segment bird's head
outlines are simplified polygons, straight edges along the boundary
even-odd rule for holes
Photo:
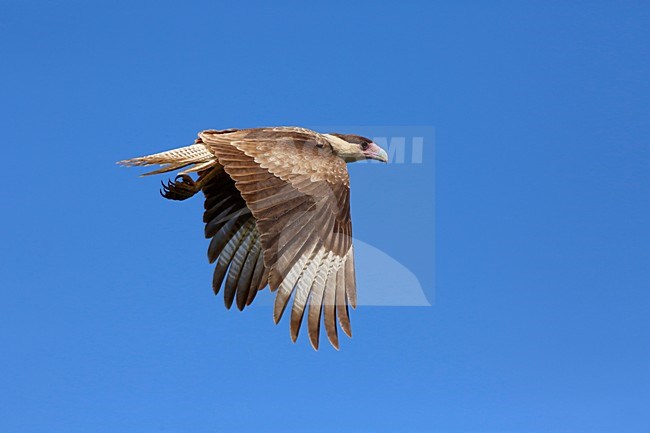
[[[377,160],[383,162],[388,162],[388,156],[385,150],[380,147],[368,138],[352,134],[345,134],[331,133],[325,135],[328,139],[335,153],[346,162],[351,162],[368,159]]]

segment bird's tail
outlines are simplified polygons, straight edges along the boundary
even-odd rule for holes
[[[189,166],[190,168],[178,174],[181,174],[203,170],[217,164],[216,158],[198,139],[196,144],[146,156],[138,157],[120,161],[116,163],[125,166],[145,166],[158,165],[163,166],[156,170],[142,174],[144,176],[164,173],[177,170]]]

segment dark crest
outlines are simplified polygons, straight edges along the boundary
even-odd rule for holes
[[[362,145],[367,145],[373,142],[372,141],[372,140],[368,138],[361,136],[353,134],[344,134],[332,133],[329,135],[332,135],[342,139],[350,143]]]

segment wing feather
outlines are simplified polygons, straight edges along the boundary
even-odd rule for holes
[[[215,234],[210,243],[208,249],[208,258],[210,263],[214,263],[220,255],[225,247],[234,235],[236,235],[243,224],[242,218],[234,218],[229,221]]]
[[[253,231],[255,226],[254,220],[250,218],[242,228],[244,233],[230,264],[224,290],[224,300],[225,304],[228,309],[232,306],[241,273],[247,257],[252,247],[256,237]]]
[[[236,303],[239,310],[243,310],[246,305],[248,305],[248,298],[251,291],[257,291],[257,286],[253,289],[251,286],[258,257],[261,251],[261,247],[257,239],[254,239],[245,259],[238,280],[236,290]],[[256,231],[254,231],[252,236],[258,237]]]
[[[276,324],[280,321],[295,287],[296,283],[301,276],[304,268],[308,263],[308,256],[306,255],[300,257],[296,266],[286,275],[280,283],[277,292],[274,304],[274,310],[273,317]],[[274,279],[272,275],[270,279]]]
[[[305,307],[315,280],[326,254],[323,248],[319,248],[309,262],[296,285],[295,297],[292,305],[291,318],[291,324],[290,328],[292,340],[295,342],[298,336],[300,327],[302,320]]]
[[[225,246],[219,256],[213,276],[213,290],[218,293],[228,268],[233,258],[243,239],[248,233],[248,224],[242,224],[234,235],[230,239]],[[230,308],[232,301],[231,299],[229,303],[230,294],[225,292],[225,303],[227,308]]]
[[[246,303],[248,306],[252,303],[258,291],[263,289],[266,285],[266,280],[268,277],[267,271],[264,265],[263,254],[260,246],[260,250],[257,259],[250,286]]]
[[[345,333],[350,337],[352,336],[347,303],[345,280],[345,270],[343,266],[338,270],[337,277],[335,300],[336,311],[339,324]]]
[[[317,350],[319,346],[319,341],[320,325],[323,301],[328,281],[333,269],[338,263],[339,259],[330,250],[322,263],[311,290],[309,302],[308,321],[308,331],[311,344]]]
[[[346,294],[348,301],[353,308],[356,308],[357,303],[356,286],[356,282],[354,265],[354,261],[353,250],[351,249],[344,266],[345,268],[345,282]]]
[[[323,306],[324,323],[328,338],[333,347],[337,349],[339,348],[339,344],[336,323],[336,313],[335,298],[336,292],[337,276],[340,271],[333,268],[328,277],[324,294],[324,308]]]

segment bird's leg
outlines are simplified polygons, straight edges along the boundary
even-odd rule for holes
[[[201,172],[197,181],[194,181],[190,175],[184,173],[177,175],[174,181],[168,180],[167,184],[161,181],[163,188],[160,192],[163,197],[172,200],[185,200],[191,197],[197,193],[202,189],[206,182],[220,171],[217,169],[213,169],[206,172]]]

